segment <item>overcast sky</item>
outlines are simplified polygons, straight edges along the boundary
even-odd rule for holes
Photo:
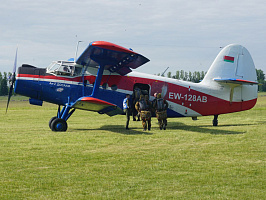
[[[162,73],[168,66],[170,71],[174,74],[177,70],[194,71],[207,71],[211,64],[223,46],[233,43],[241,44],[246,47],[252,55],[256,68],[261,69],[266,73],[266,2],[262,0],[155,0],[53,0],[0,0],[0,72],[12,71],[14,61],[16,46],[19,45],[18,56],[18,66],[25,63],[44,68],[48,66],[53,60],[66,60],[75,56],[76,45],[79,40],[84,41],[80,43],[78,55],[80,55],[90,42],[99,40],[108,41],[132,49],[152,60],[136,70],[152,74]]]

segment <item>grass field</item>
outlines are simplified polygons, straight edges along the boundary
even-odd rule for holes
[[[266,199],[266,144],[265,140],[266,126],[266,93],[261,93],[256,106],[248,111],[219,116],[219,127],[212,127],[212,117],[202,117],[195,121],[190,118],[183,118],[169,119],[168,129],[164,131],[158,130],[156,120],[152,118],[152,131],[143,133],[140,122],[130,122],[131,131],[125,131],[125,116],[110,117],[90,112],[77,110],[68,121],[69,128],[67,132],[51,132],[48,126],[49,119],[57,114],[57,106],[46,103],[41,107],[31,105],[22,98],[17,97],[18,101],[11,101],[9,111],[5,115],[6,98],[0,98],[0,199]]]

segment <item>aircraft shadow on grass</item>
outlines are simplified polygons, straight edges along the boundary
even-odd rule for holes
[[[150,135],[154,134],[152,132],[147,130],[148,131],[143,131],[140,127],[142,126],[140,125],[139,127],[133,126],[131,126],[129,130],[126,130],[124,125],[104,125],[97,129],[74,129],[77,130],[84,131],[89,130],[87,131],[96,130],[101,130],[110,131],[116,133],[127,135]]]
[[[141,124],[139,124],[140,126],[131,126],[129,130],[126,130],[124,125],[105,125],[100,128],[100,130],[108,130],[113,132],[122,134],[127,135],[150,135],[154,134],[152,132],[147,130],[145,131],[144,132],[142,128],[141,128]]]
[[[244,134],[245,132],[230,130],[222,130],[218,127],[229,127],[246,126],[255,125],[253,124],[238,124],[240,125],[234,124],[220,125],[216,128],[214,129],[212,125],[204,125],[194,126],[188,125],[181,123],[172,122],[168,122],[167,130],[173,130],[171,131],[177,130],[181,130],[194,132],[207,134],[220,135],[221,135]],[[75,129],[78,130],[104,130],[126,135],[152,135],[154,130],[158,130],[159,129],[157,123],[152,126],[151,131],[143,131],[140,123],[139,126],[133,125],[130,128],[130,130],[125,130],[125,126],[123,125],[104,125],[102,126],[98,129]]]
[[[248,126],[253,124],[241,124],[237,125],[237,124],[220,125],[216,128],[214,129],[212,125],[200,125],[196,126],[186,125],[182,123],[175,123],[171,122],[169,123],[168,124],[168,129],[178,130],[182,130],[195,132],[208,134],[219,135],[223,135],[240,134],[244,134],[245,132],[230,130],[222,130],[218,128],[221,127],[226,127],[243,126]]]

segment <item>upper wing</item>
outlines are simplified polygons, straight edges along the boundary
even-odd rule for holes
[[[130,69],[135,69],[149,61],[147,58],[133,51],[120,46],[116,45],[115,44],[103,41],[97,41],[90,43],[90,44],[87,48],[80,56],[77,60],[76,63],[81,65],[85,65],[91,67],[95,67],[95,62],[99,64],[100,65],[104,65],[107,70],[118,73],[121,75],[125,75],[133,70]]]

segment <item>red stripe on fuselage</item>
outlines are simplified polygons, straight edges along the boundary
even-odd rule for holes
[[[51,75],[42,76],[38,75],[24,74],[18,74],[17,77],[29,78],[44,79],[49,79],[60,80],[71,81],[80,82],[82,81],[82,77],[72,77],[70,78],[66,77],[62,77]]]
[[[248,101],[238,102],[230,102],[211,95],[206,94],[193,89],[189,86],[183,86],[171,83],[149,78],[128,76],[113,75],[109,76],[105,74],[102,78],[101,84],[108,82],[109,87],[116,85],[118,89],[126,90],[133,92],[134,84],[148,84],[150,87],[151,96],[156,92],[162,92],[154,90],[159,84],[164,85],[168,88],[166,94],[164,98],[172,103],[181,105],[197,112],[204,116],[209,115],[223,114],[228,113],[241,111],[251,109],[256,103],[257,99],[253,99]],[[47,81],[54,80],[66,81],[81,82],[82,77],[75,77],[73,78],[53,76],[54,75],[43,76],[23,74],[18,74],[17,77],[24,77],[40,79],[47,79]],[[84,79],[88,81],[92,85],[95,81],[95,76],[85,76]]]

